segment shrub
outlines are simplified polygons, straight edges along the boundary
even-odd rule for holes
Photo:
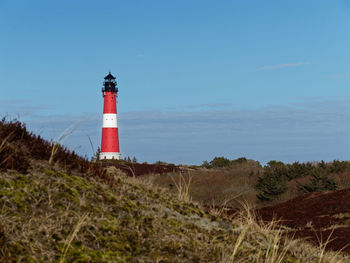
[[[345,171],[347,167],[347,162],[345,161],[341,161],[335,160],[331,163],[329,163],[328,167],[328,171],[331,173],[340,173]]]
[[[29,163],[29,159],[46,160],[50,158],[54,143],[47,141],[27,130],[26,125],[16,120],[8,121],[4,118],[0,122],[0,169],[14,169],[21,172],[26,172],[30,165]],[[84,158],[79,156],[73,151],[68,150],[67,148],[61,145],[57,145],[57,150],[53,159],[54,162],[57,162],[67,169],[77,169],[81,172],[87,172],[89,169],[89,162]]]
[[[282,163],[273,161],[268,163],[268,164],[265,168],[263,175],[259,177],[256,185],[256,189],[260,191],[257,195],[257,199],[264,201],[271,201],[286,191],[287,187],[286,188],[287,177],[285,176],[286,172],[286,166]]]
[[[210,166],[213,167],[225,167],[230,165],[231,163],[232,162],[228,159],[224,157],[216,157],[211,161],[210,162]]]
[[[300,185],[299,187],[302,191],[307,193],[331,190],[335,190],[337,189],[337,185],[334,179],[330,178],[328,175],[326,170],[322,169],[316,169],[312,174],[312,178],[308,184]]]
[[[304,177],[310,175],[314,169],[314,167],[311,162],[303,163],[295,162],[292,164],[287,165],[288,171],[286,175],[288,178],[288,180],[292,180],[292,179]]]
[[[201,166],[205,168],[211,168],[211,166],[208,161],[205,160],[205,162],[204,160]]]
[[[258,178],[258,182],[256,188],[260,192],[256,195],[260,200],[271,201],[276,197],[286,191],[286,182],[299,178],[305,177],[311,175],[312,177],[310,183],[297,187],[304,192],[309,192],[329,190],[335,190],[337,186],[334,180],[328,177],[329,174],[334,173],[340,173],[345,171],[348,163],[345,161],[334,160],[333,162],[327,163],[323,160],[318,163],[314,164],[310,162],[304,163],[295,162],[291,164],[284,164],[283,162],[272,160],[265,165],[263,175]]]
[[[245,157],[241,157],[239,158],[238,158],[234,160],[231,161],[231,164],[239,164],[246,163],[248,161]]]
[[[218,168],[227,167],[232,165],[245,163],[249,161],[244,157],[241,157],[234,160],[231,160],[227,158],[223,157],[215,157],[209,162],[205,160],[205,162],[204,160],[201,166],[207,168]]]

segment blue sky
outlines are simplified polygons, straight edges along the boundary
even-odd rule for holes
[[[110,70],[116,75],[120,90],[118,106],[121,150],[123,155],[135,156],[141,161],[153,162],[159,160],[178,163],[197,163],[222,155],[232,159],[243,156],[264,162],[273,159],[289,162],[318,160],[349,159],[350,109],[350,52],[350,2],[345,0],[273,1],[209,1],[205,0],[149,1],[86,1],[0,0],[0,114],[25,121],[29,128],[49,139],[54,139],[71,124],[75,132],[64,143],[81,154],[90,156],[92,152],[88,137],[92,138],[94,149],[100,144],[102,107],[101,86],[103,78]]]

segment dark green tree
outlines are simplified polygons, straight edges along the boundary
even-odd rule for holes
[[[238,158],[234,160],[231,161],[231,164],[239,164],[246,163],[248,161],[245,157],[241,157],[239,158]]]
[[[296,178],[304,177],[310,175],[315,168],[310,162],[304,163],[294,162],[294,163],[287,165],[288,169],[288,172],[286,176],[288,177],[288,180],[292,180]]]
[[[334,161],[328,164],[328,168],[327,169],[329,173],[340,173],[345,171],[347,167],[347,163],[346,161],[332,160]]]
[[[326,170],[320,169],[318,169],[313,171],[311,180],[308,184],[300,185],[299,188],[302,191],[307,193],[331,190],[335,190],[337,189],[337,185],[334,179],[330,178],[328,175]]]
[[[258,182],[256,186],[256,188],[260,191],[257,195],[258,199],[262,200],[263,201],[271,201],[286,191],[286,178],[276,173],[271,169],[267,169],[262,176],[258,178]]]
[[[204,160],[206,161],[203,161],[201,166],[205,168],[211,168],[211,166],[208,161]]]
[[[96,152],[94,156],[93,155],[91,159],[93,160],[91,161],[98,161],[100,159],[100,155],[101,151],[100,147],[98,147]]]
[[[321,160],[318,164],[318,168],[320,168],[326,170],[327,169],[327,165],[325,161],[323,160]]]
[[[281,162],[274,161],[270,161],[265,167],[263,175],[260,176],[256,185],[256,189],[260,191],[257,195],[258,199],[265,201],[271,201],[286,191],[287,187],[286,186],[287,178],[286,174],[288,173],[287,167]]]
[[[228,159],[224,157],[214,157],[212,161],[210,161],[210,166],[213,167],[225,167],[230,165],[231,163],[232,162]]]

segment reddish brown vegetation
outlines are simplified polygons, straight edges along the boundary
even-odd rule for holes
[[[0,138],[2,147],[0,149],[0,169],[13,169],[22,172],[26,172],[30,166],[29,159],[48,160],[51,154],[53,143],[44,140],[39,136],[29,132],[24,124],[18,121],[14,121],[10,122],[3,119],[0,122]],[[78,169],[82,172],[86,172],[89,167],[89,162],[83,158],[79,156],[73,151],[71,151],[66,148],[59,146],[55,156],[55,161],[59,163],[67,169]]]
[[[303,195],[283,203],[273,206],[262,208],[257,210],[257,214],[265,221],[270,221],[274,219],[282,220],[278,223],[294,229],[290,234],[298,238],[306,238],[317,244],[321,242],[325,243],[330,235],[330,239],[326,249],[336,250],[337,251],[342,249],[349,253],[350,249],[350,189],[345,189],[327,192],[316,192],[311,194]]]
[[[130,176],[139,176],[149,174],[160,174],[171,173],[180,171],[179,167],[176,166],[172,164],[156,164],[138,163],[134,163],[122,161],[103,161],[102,164],[103,167],[113,166],[121,170]]]
[[[20,172],[26,172],[30,167],[30,160],[49,160],[54,143],[47,141],[27,130],[26,126],[22,123],[18,121],[7,121],[3,118],[0,122],[0,170],[5,170],[9,169],[16,170]],[[109,178],[100,163],[92,163],[84,158],[79,156],[74,152],[60,145],[59,144],[54,157],[54,162],[67,170],[75,170],[88,176],[94,176],[108,182]]]
[[[0,170],[12,169],[21,172],[26,172],[30,167],[30,160],[49,160],[50,158],[54,142],[50,142],[43,139],[39,136],[29,132],[24,124],[18,121],[7,121],[3,118],[0,122]],[[96,163],[91,162],[64,147],[59,144],[57,150],[54,156],[54,162],[59,164],[67,170],[77,170],[82,173],[98,177],[107,180],[109,179],[105,172],[104,168],[108,166],[113,166],[124,171],[129,175],[135,175],[137,176],[151,173],[160,174],[171,172],[175,172],[179,170],[175,165],[149,164],[130,163],[121,161]]]

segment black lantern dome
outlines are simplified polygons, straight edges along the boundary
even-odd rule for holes
[[[118,92],[117,83],[115,79],[116,79],[111,73],[110,71],[109,73],[104,79],[102,91],[105,92]]]

